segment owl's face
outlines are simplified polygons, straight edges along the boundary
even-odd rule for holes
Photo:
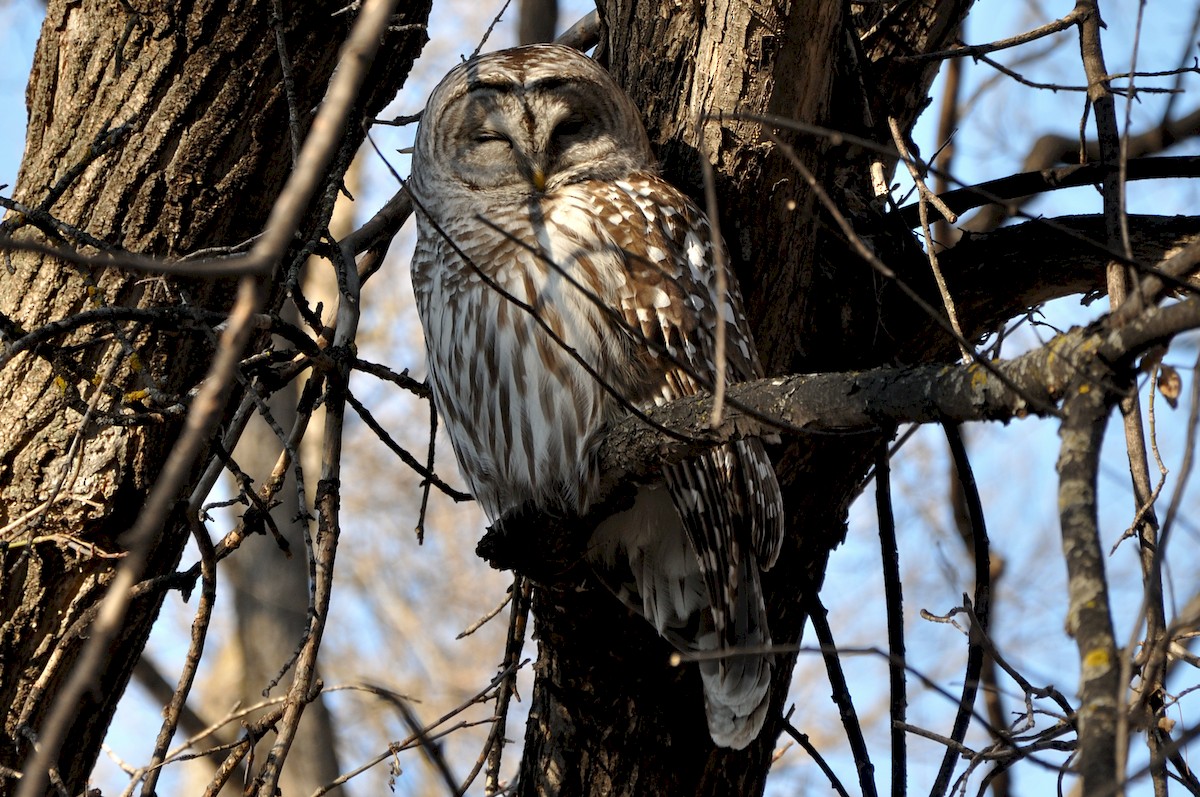
[[[638,171],[654,171],[654,159],[635,106],[603,69],[577,50],[555,45],[535,45],[480,56],[453,69],[433,91],[419,127],[413,159],[413,177],[418,193],[428,198],[454,188],[499,195],[524,196],[553,192],[558,187],[585,179],[615,180]]]

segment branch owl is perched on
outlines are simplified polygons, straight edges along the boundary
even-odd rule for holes
[[[728,381],[756,379],[762,373],[735,286],[718,302],[709,223],[692,201],[661,179],[636,107],[601,67],[575,49],[539,44],[480,56],[454,68],[433,91],[419,126],[409,187],[418,205],[418,240],[412,264],[413,285],[427,341],[429,380],[465,478],[491,520],[526,502],[583,513],[591,500],[595,445],[610,424],[631,412],[700,392],[714,380],[716,324],[726,324]],[[661,634],[684,651],[723,651],[732,654],[700,661],[710,735],[718,745],[743,749],[762,729],[769,700],[771,659],[760,651],[770,643],[758,571],[774,564],[782,538],[782,506],[776,477],[759,439],[730,443],[665,470],[665,484],[640,488],[634,507],[602,521],[589,543],[589,560],[610,584],[632,582],[636,605]]]

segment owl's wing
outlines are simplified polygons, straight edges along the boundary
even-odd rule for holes
[[[655,405],[703,391],[710,387],[717,370],[715,337],[718,323],[726,323],[726,378],[730,383],[762,376],[735,281],[731,279],[719,309],[709,226],[703,215],[686,197],[660,179],[648,175],[638,180],[609,186],[616,211],[627,221],[612,233],[625,256],[626,282],[618,292],[619,305],[628,326],[641,333],[640,352]],[[782,538],[782,501],[776,476],[759,439],[746,439],[719,446],[667,469],[666,483],[698,559],[713,608],[713,629],[724,647],[736,647],[765,629],[757,570],[771,567],[778,555]]]

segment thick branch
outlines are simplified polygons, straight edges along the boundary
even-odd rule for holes
[[[714,445],[743,437],[769,434],[781,428],[797,434],[851,434],[872,432],[902,423],[998,420],[1055,413],[1067,387],[1097,364],[1125,363],[1144,349],[1200,325],[1200,299],[1154,309],[1115,331],[1107,326],[1074,329],[1021,357],[995,364],[996,375],[976,363],[968,366],[933,365],[905,368],[884,367],[861,372],[796,375],[729,386],[724,422],[716,430],[709,427],[711,399],[703,395],[677,401],[648,413],[654,422],[688,438],[680,441],[631,417],[615,427],[598,449],[599,497],[588,518],[553,517],[525,508],[502,518],[481,540],[478,553],[500,569],[512,568],[543,582],[561,579],[579,560],[594,518],[598,521],[629,500],[637,484],[656,480],[664,465],[684,460]]]
[[[1040,167],[939,194],[939,199],[955,214],[960,215],[974,208],[996,206],[1010,216],[1032,196],[1061,189],[1095,184],[1116,173],[1118,166],[1092,162],[1054,167]],[[1126,180],[1189,178],[1200,176],[1200,158],[1192,156],[1134,158],[1127,163]],[[919,226],[919,204],[914,202],[901,208],[897,212],[907,227]],[[995,229],[996,224],[981,226],[975,218],[963,225],[964,231],[977,232]]]
[[[1182,140],[1195,136],[1200,130],[1200,109],[1178,118],[1166,120],[1160,125],[1128,138],[1126,150],[1130,170],[1126,179],[1143,179],[1134,175],[1141,165],[1157,161],[1171,161],[1175,158],[1151,158],[1145,157],[1165,150]],[[1047,134],[1037,140],[1023,161],[1025,173],[1046,171],[1055,172],[1060,170],[1049,168],[1058,163],[1077,163],[1081,154],[1078,138]],[[977,232],[994,229],[1017,212],[1029,197],[1020,198],[1013,196],[1003,204],[989,204],[965,223],[962,229]],[[1084,145],[1084,156],[1089,163],[1100,159],[1099,143],[1092,139]]]
[[[1089,215],[1036,220],[982,234],[965,235],[954,248],[942,254],[940,260],[963,321],[966,337],[972,338],[1040,303],[1066,296],[1105,290],[1104,266],[1110,256],[1104,243],[1104,221],[1100,215]],[[1129,231],[1133,259],[1144,264],[1160,264],[1185,246],[1200,240],[1200,217],[1129,216]]]

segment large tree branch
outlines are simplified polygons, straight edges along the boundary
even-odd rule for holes
[[[1019,207],[1035,195],[1066,188],[1097,184],[1111,173],[1116,173],[1117,167],[1094,162],[1053,167],[1045,166],[943,193],[938,196],[949,210],[959,215],[971,209],[993,205],[1004,209],[1008,216],[1014,215]],[[1200,158],[1192,156],[1150,157],[1130,160],[1126,167],[1125,180],[1188,178],[1200,177]],[[901,208],[897,211],[908,227],[917,227],[919,223],[919,204],[914,202]],[[984,232],[994,229],[997,224],[980,227],[975,218],[961,226],[964,232]]]
[[[779,432],[814,435],[875,433],[898,424],[1007,420],[1032,415],[1055,415],[1068,387],[1099,366],[1108,371],[1112,381],[1139,353],[1182,332],[1200,327],[1200,298],[1149,310],[1124,326],[1105,322],[1063,333],[1036,350],[986,368],[977,363],[966,366],[928,365],[903,368],[885,367],[860,372],[803,374],[732,385],[728,390],[723,423],[710,428],[711,397],[701,394],[649,411],[650,420],[684,438],[680,439],[633,417],[616,425],[597,451],[597,472],[601,474],[597,501],[587,517],[553,517],[526,507],[502,518],[481,540],[478,552],[498,568],[517,570],[539,581],[553,581],[572,571],[596,522],[629,502],[638,484],[655,481],[664,466],[687,459],[712,446],[740,438]]]
[[[1160,125],[1129,137],[1126,152],[1132,176],[1139,161],[1166,160],[1146,156],[1164,151],[1180,141],[1193,137],[1200,132],[1200,108],[1176,119],[1164,120]],[[1038,139],[1031,148],[1023,163],[1024,173],[1060,170],[1050,168],[1056,164],[1078,164],[1080,159],[1080,147],[1078,138],[1055,135],[1045,135]],[[1024,195],[1002,196],[1007,201],[1002,204],[989,204],[962,225],[962,230],[976,232],[994,229],[1017,212],[1036,191]],[[1083,154],[1088,162],[1099,160],[1100,152],[1099,144],[1095,139],[1084,144]],[[1127,179],[1139,179],[1131,176]]]
[[[940,255],[940,261],[967,339],[974,340],[1042,303],[1067,296],[1105,292],[1105,263],[1112,254],[1104,242],[1104,219],[1098,215],[1039,219],[985,233],[964,236],[956,246]],[[952,360],[958,353],[956,342],[908,299],[897,295],[882,310],[882,326],[896,340],[905,342],[897,357],[906,363]],[[1164,267],[1168,260],[1200,240],[1200,217],[1129,216],[1132,259],[1151,272]],[[917,287],[929,291],[933,285],[923,283]],[[928,300],[935,301],[937,295],[929,293]],[[1187,275],[1186,269],[1175,276]]]
[[[1078,770],[1085,794],[1098,794],[1123,776],[1116,763],[1116,744],[1120,663],[1113,630],[1110,599],[1099,532],[1097,484],[1101,444],[1110,411],[1103,386],[1092,381],[1093,376],[1107,377],[1093,369],[1085,369],[1071,383],[1071,394],[1064,405],[1065,419],[1060,429],[1061,446],[1057,466],[1059,476],[1058,499],[1063,551],[1068,573],[1068,594],[1067,629],[1076,640],[1080,664],[1079,704],[1075,719],[1078,736]]]
[[[955,247],[942,255],[940,259],[969,335],[980,334],[1040,303],[1072,295],[1105,290],[1104,259],[1110,255],[1103,241],[1104,221],[1099,214],[1036,220],[982,234],[965,236]],[[1200,216],[1130,216],[1128,220],[1133,260],[1153,268],[1200,238]]]

